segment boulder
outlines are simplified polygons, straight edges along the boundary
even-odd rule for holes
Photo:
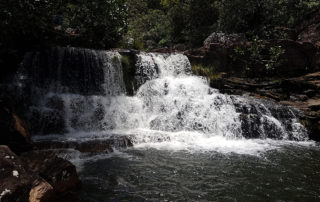
[[[205,48],[209,48],[211,44],[220,44],[226,46],[224,47],[229,47],[237,45],[242,45],[246,43],[247,41],[244,35],[242,34],[228,34],[220,32],[213,32],[212,34],[205,39],[204,44],[203,44]]]
[[[20,156],[18,156],[11,151],[8,147],[3,145],[0,148],[0,202],[7,202],[15,201],[20,202],[41,202],[56,201],[75,190],[81,185],[75,168],[71,163],[52,154],[51,155],[38,153],[34,152],[24,153]]]
[[[37,188],[38,190],[42,188],[50,190],[50,186],[52,186],[55,197],[60,197],[67,194],[72,191],[76,190],[80,187],[81,183],[78,177],[75,166],[68,161],[58,157],[53,154],[50,155],[46,154],[42,154],[39,152],[31,152],[22,154],[21,158],[22,158],[26,165],[28,165],[30,172],[37,174],[45,180],[50,185],[38,183],[40,187]]]
[[[299,33],[297,41],[302,42],[306,42],[311,43],[315,46],[317,47],[316,62],[317,67],[317,71],[319,71],[320,69],[320,10],[317,10],[305,17],[303,21],[298,25],[296,29]]]
[[[29,201],[32,202],[42,202],[51,201],[49,200],[53,198],[53,188],[49,183],[42,179],[38,179],[36,180],[35,180],[29,194]]]
[[[309,42],[315,44],[319,46],[320,38],[320,10],[316,10],[304,18],[302,22],[298,25],[296,29],[299,33],[298,37],[298,41],[303,42]]]
[[[291,40],[283,39],[285,40],[276,40],[268,41],[266,47],[269,48],[279,46],[286,51],[281,57],[282,62],[280,66],[276,70],[277,73],[286,77],[291,76],[300,76],[310,72],[314,72],[316,69],[316,57],[317,49],[312,43],[306,42],[298,42]]]

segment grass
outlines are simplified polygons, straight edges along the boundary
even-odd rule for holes
[[[215,67],[213,66],[206,65],[200,64],[193,64],[192,66],[192,70],[195,75],[206,77],[211,80],[216,80],[221,78],[221,73],[215,71]]]

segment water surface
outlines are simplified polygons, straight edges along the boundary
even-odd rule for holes
[[[83,189],[79,194],[79,201],[209,201],[320,201],[320,149],[315,145],[302,144],[285,142],[281,144],[277,142],[274,150],[254,151],[250,154],[243,154],[234,152],[200,151],[181,150],[177,151],[147,147],[134,148],[122,151],[118,151],[113,154],[106,154],[93,157],[79,158],[75,160],[83,183]]]

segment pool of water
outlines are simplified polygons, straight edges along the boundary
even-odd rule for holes
[[[78,194],[78,200],[87,202],[102,201],[320,201],[320,147],[313,143],[294,143],[278,141],[271,149],[255,150],[250,153],[236,152],[237,148],[230,152],[194,150],[176,150],[147,146],[139,146],[109,154],[102,154],[95,156],[90,156],[82,154],[71,160],[76,164],[84,187]]]

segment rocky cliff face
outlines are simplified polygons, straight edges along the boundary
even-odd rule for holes
[[[19,115],[17,111],[15,106],[18,105],[11,96],[10,96],[3,90],[0,96],[0,128],[1,132],[0,137],[0,145],[8,145],[14,152],[18,154],[31,150],[31,144],[30,140],[31,136],[27,122]]]
[[[259,41],[257,50],[251,48],[257,44],[243,40],[235,42],[234,41],[226,42],[215,41],[211,43],[207,42],[205,46],[197,49],[186,51],[185,53],[193,64],[198,64],[211,67],[218,72],[225,72],[232,76],[249,77],[272,77],[279,76],[283,77],[294,76],[299,76],[319,70],[319,66],[317,62],[318,58],[317,51],[317,47],[311,43],[307,42],[299,42],[286,39],[283,40]],[[284,53],[279,58],[279,65],[271,71],[269,71],[265,64],[272,62],[272,55],[270,55],[270,48],[281,47]],[[255,58],[253,58],[252,54],[256,54]],[[226,41],[229,38],[224,37]]]

